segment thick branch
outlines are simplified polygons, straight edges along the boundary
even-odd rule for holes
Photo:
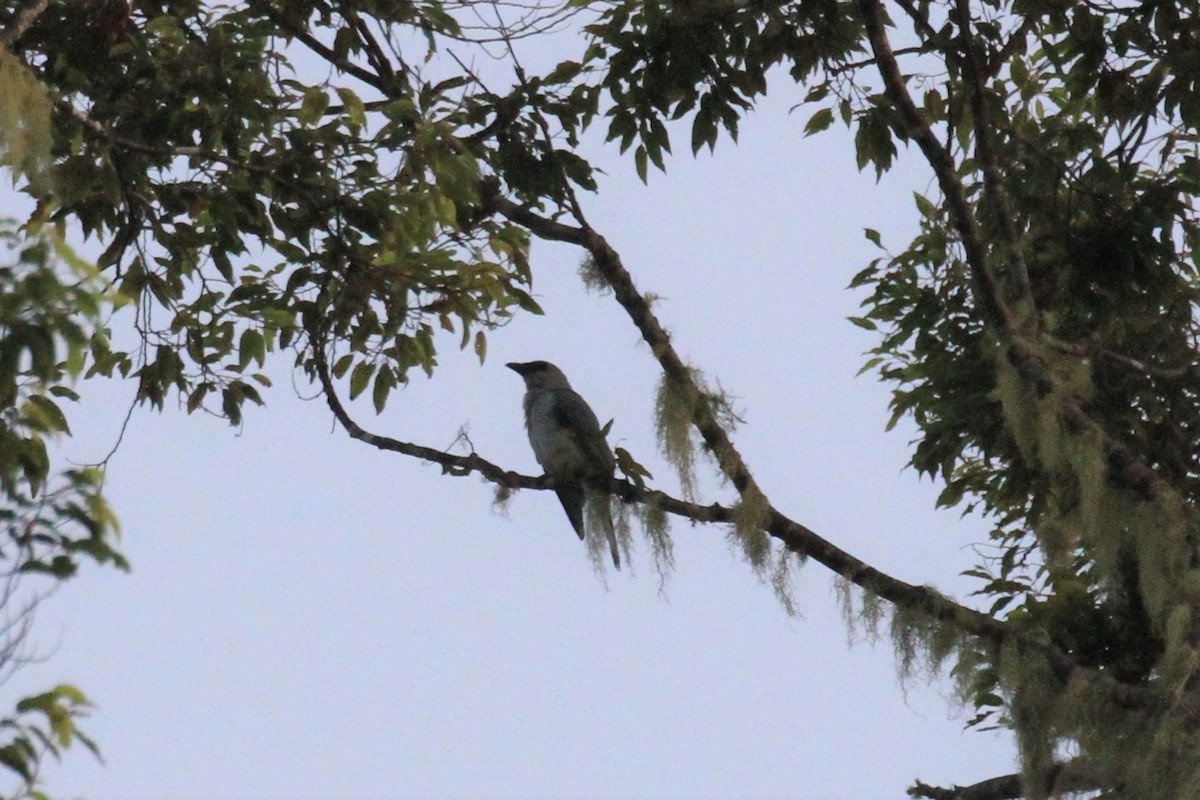
[[[848,581],[904,609],[920,612],[998,646],[1014,640],[1044,657],[1064,684],[1076,674],[1100,684],[1117,704],[1130,707],[1146,706],[1156,701],[1153,690],[1122,684],[1102,673],[1079,666],[1069,655],[1042,639],[1025,634],[999,620],[958,603],[927,586],[911,585],[867,564],[772,507],[766,531],[798,555],[814,559]],[[490,200],[497,211],[542,238],[574,244],[585,249],[614,289],[617,299],[630,315],[670,380],[680,380],[684,386],[692,386],[690,374],[671,346],[667,332],[661,328],[645,299],[635,288],[616,251],[593,229],[565,224],[545,218],[502,197],[494,196]],[[709,448],[716,454],[723,471],[741,492],[740,480],[753,487],[753,480],[725,431],[708,408],[700,408],[696,414],[696,424]],[[707,512],[702,521],[732,522],[731,511],[715,505],[702,507]]]
[[[998,334],[1006,341],[1008,358],[1027,383],[1033,386],[1039,396],[1045,396],[1054,390],[1054,379],[1041,358],[1029,334],[1037,331],[1033,306],[1024,310],[1031,321],[1028,329],[1022,326],[1008,305],[988,267],[983,238],[950,154],[940,143],[909,94],[883,27],[884,14],[878,0],[859,0],[859,5],[887,96],[899,111],[909,133],[917,142],[935,174],[946,200],[952,223],[962,243],[977,296],[987,318],[994,323]],[[1072,399],[1063,399],[1061,414],[1081,430],[1088,428],[1098,430],[1104,441],[1112,479],[1145,499],[1157,497],[1159,480],[1156,472],[1139,457],[1105,431]],[[992,183],[999,197],[994,204],[1000,222],[1011,218],[1000,187],[999,169],[989,145],[991,136],[980,136],[977,130],[976,143],[985,142],[979,159],[992,161],[990,167],[985,167],[985,183]],[[1012,240],[1005,243],[1009,258],[1018,258],[1017,266],[1011,267],[1015,284],[1028,288],[1013,229],[1001,235]],[[978,126],[987,113],[976,81],[980,76],[976,69],[966,81],[972,86],[973,110]]]
[[[901,607],[922,611],[939,620],[950,623],[962,630],[998,644],[1007,636],[1004,624],[984,614],[959,604],[928,587],[912,585],[888,575],[846,552],[805,526],[772,509],[766,531],[796,554],[815,560],[859,586]],[[445,473],[461,477],[476,472],[488,480],[506,488],[546,490],[554,487],[545,477],[535,478],[504,469],[476,454],[458,455],[372,433],[364,429],[353,419],[340,400],[329,369],[322,336],[313,336],[312,348],[315,371],[327,403],[334,416],[350,437],[380,449],[398,453],[441,465]],[[733,509],[719,504],[700,505],[671,497],[660,492],[638,488],[629,482],[617,481],[613,487],[626,502],[653,500],[666,512],[698,522],[731,523],[734,519]]]
[[[315,54],[331,65],[373,87],[389,98],[395,98],[396,84],[385,76],[374,73],[337,55],[333,49],[327,46],[310,33],[294,25],[268,2],[250,2],[251,7],[265,15],[289,36],[299,41]]]
[[[1115,702],[1127,706],[1147,706],[1154,702],[1157,694],[1147,689],[1120,684],[1105,675],[1080,667],[1056,647],[1018,632],[998,620],[957,603],[929,587],[910,585],[860,560],[771,507],[766,531],[795,553],[816,560],[847,580],[903,608],[921,612],[998,646],[1013,639],[1044,655],[1064,682],[1079,671],[1106,686]],[[672,382],[700,394],[687,367],[671,345],[669,336],[654,316],[646,299],[638,292],[618,253],[593,228],[567,225],[536,214],[491,191],[486,193],[493,209],[542,238],[576,244],[590,254]],[[549,481],[508,471],[474,454],[457,455],[373,434],[358,425],[340,402],[324,358],[324,336],[312,331],[317,377],[333,414],[350,436],[373,446],[441,465],[448,474],[463,475],[477,472],[490,481],[509,488],[548,489]],[[725,474],[740,492],[759,491],[745,463],[707,403],[694,403],[694,422]],[[728,523],[734,521],[733,509],[717,504],[701,506],[617,481],[612,489],[627,501],[653,500],[666,511],[695,521]],[[144,153],[192,156],[221,162],[232,168],[258,172],[264,170],[241,160],[193,147],[165,147],[143,144],[118,136],[82,112],[70,109],[88,128],[114,144]]]
[[[969,0],[957,0],[957,14],[963,53],[963,77],[972,113],[976,156],[983,176],[984,192],[1006,253],[1009,300],[1018,302],[1026,332],[1035,332],[1039,326],[1029,283],[1027,267],[1021,254],[1016,225],[1001,176],[985,90],[988,66],[982,63],[976,52],[973,39]]]
[[[49,0],[27,0],[15,12],[7,25],[0,32],[0,48],[10,49],[46,9],[49,4]]]
[[[928,22],[928,11],[922,13],[913,5],[912,0],[896,0],[896,4],[906,13],[913,22],[914,28],[920,37],[927,43],[938,42],[943,36]]]
[[[932,786],[918,781],[907,791],[910,797],[932,800],[1018,800],[1025,797],[1019,774],[1007,774],[965,786],[942,787]],[[1102,787],[1101,783],[1086,765],[1081,765],[1078,760],[1057,764],[1049,770],[1049,783],[1044,792],[1051,796],[1056,796],[1094,791]]]
[[[549,488],[550,484],[544,479],[525,476],[506,470],[474,453],[467,455],[459,455],[374,434],[362,428],[350,415],[341,402],[332,379],[325,354],[325,343],[321,336],[313,336],[312,348],[315,371],[327,403],[334,416],[349,436],[379,449],[398,453],[441,465],[444,473],[463,477],[476,471],[490,481],[506,488],[525,488],[536,489]]]
[[[612,288],[617,300],[629,315],[663,369],[668,381],[700,398],[701,392],[694,382],[690,371],[673,347],[669,335],[655,317],[647,300],[637,289],[617,253],[599,233],[589,227],[575,227],[544,218],[503,197],[494,196],[494,207],[505,217],[526,227],[541,238],[575,244],[590,254],[598,270]],[[733,484],[740,494],[750,491],[760,492],[749,470],[728,435],[706,403],[698,402],[694,404],[694,422],[709,450],[713,453],[722,472]]]
[[[380,79],[392,87],[390,91],[384,92],[390,97],[395,97],[402,93],[406,82],[397,80],[397,74],[374,35],[352,7],[348,6],[342,12],[352,22],[364,45],[366,54]]]
[[[886,95],[899,112],[909,135],[915,140],[933,170],[950,212],[951,222],[963,246],[969,271],[976,286],[976,293],[989,318],[1007,338],[1018,329],[986,264],[986,251],[980,230],[950,154],[937,138],[910,95],[883,26],[883,12],[878,0],[859,0],[860,9],[877,66],[884,83]]]

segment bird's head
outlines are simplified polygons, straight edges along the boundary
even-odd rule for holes
[[[542,388],[570,388],[566,377],[558,367],[546,361],[539,360],[528,362],[510,362],[505,365],[523,377],[527,389],[531,390]]]

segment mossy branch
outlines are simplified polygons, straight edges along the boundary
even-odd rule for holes
[[[1021,781],[1021,775],[1014,773],[992,778],[969,785],[945,787],[934,786],[918,781],[907,790],[910,797],[931,800],[1018,800],[1026,796]],[[1055,764],[1050,773],[1050,785],[1055,795],[1090,792],[1100,788],[1105,788],[1105,784],[1097,779],[1088,765],[1078,760]]]

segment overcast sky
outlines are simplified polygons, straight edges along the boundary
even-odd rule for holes
[[[207,416],[136,411],[108,473],[108,494],[123,523],[130,575],[89,566],[40,607],[33,639],[47,658],[4,685],[5,703],[63,680],[78,684],[98,705],[85,729],[104,749],[104,766],[79,749],[45,770],[46,788],[58,800],[405,798],[901,798],[915,777],[936,784],[969,783],[1014,769],[1014,749],[1007,735],[966,732],[946,684],[899,686],[890,643],[849,647],[830,572],[809,563],[796,581],[800,616],[791,619],[730,545],[724,528],[674,524],[677,568],[663,587],[640,540],[630,569],[599,581],[552,492],[520,492],[503,516],[492,511],[490,486],[347,439],[310,386],[292,381],[288,353],[275,364],[266,409],[249,409],[240,431]],[[976,563],[971,545],[986,539],[983,523],[932,509],[939,488],[902,469],[915,431],[906,423],[885,434],[889,390],[870,375],[854,378],[874,338],[845,321],[862,298],[844,286],[877,252],[861,234],[870,225],[899,250],[916,223],[910,192],[930,188],[913,152],[880,184],[858,172],[846,133],[801,138],[807,113],[787,114],[795,98],[777,95],[744,125],[738,146],[723,140],[714,157],[677,157],[644,188],[629,162],[607,152],[600,195],[584,200],[594,226],[618,249],[641,288],[664,298],[657,308],[680,353],[735,395],[746,422],[734,437],[763,488],[779,509],[882,570],[962,597],[974,586],[956,575]],[[480,455],[526,474],[539,472],[521,426],[521,381],[503,362],[546,358],[558,364],[603,420],[616,419],[609,439],[633,452],[672,493],[677,485],[656,452],[651,419],[657,366],[614,300],[586,293],[576,275],[579,253],[539,243],[534,251],[535,294],[547,315],[523,317],[491,335],[486,364],[445,336],[439,371],[394,395],[382,417],[360,403],[353,412],[368,430],[435,447],[448,447],[464,425]],[[111,448],[136,386],[113,381],[84,386],[65,451],[77,462],[96,461]],[[703,501],[730,497],[706,467]]]

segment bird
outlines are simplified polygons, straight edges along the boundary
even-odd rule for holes
[[[557,495],[574,529],[581,540],[585,539],[584,506],[589,492],[599,492],[607,496],[615,468],[615,460],[594,412],[584,399],[572,389],[564,373],[554,364],[539,360],[527,362],[510,362],[505,365],[519,374],[524,380],[526,390],[523,401],[526,428],[536,459],[553,483]],[[599,504],[601,523],[608,541],[614,566],[620,570],[620,555],[608,503]]]

